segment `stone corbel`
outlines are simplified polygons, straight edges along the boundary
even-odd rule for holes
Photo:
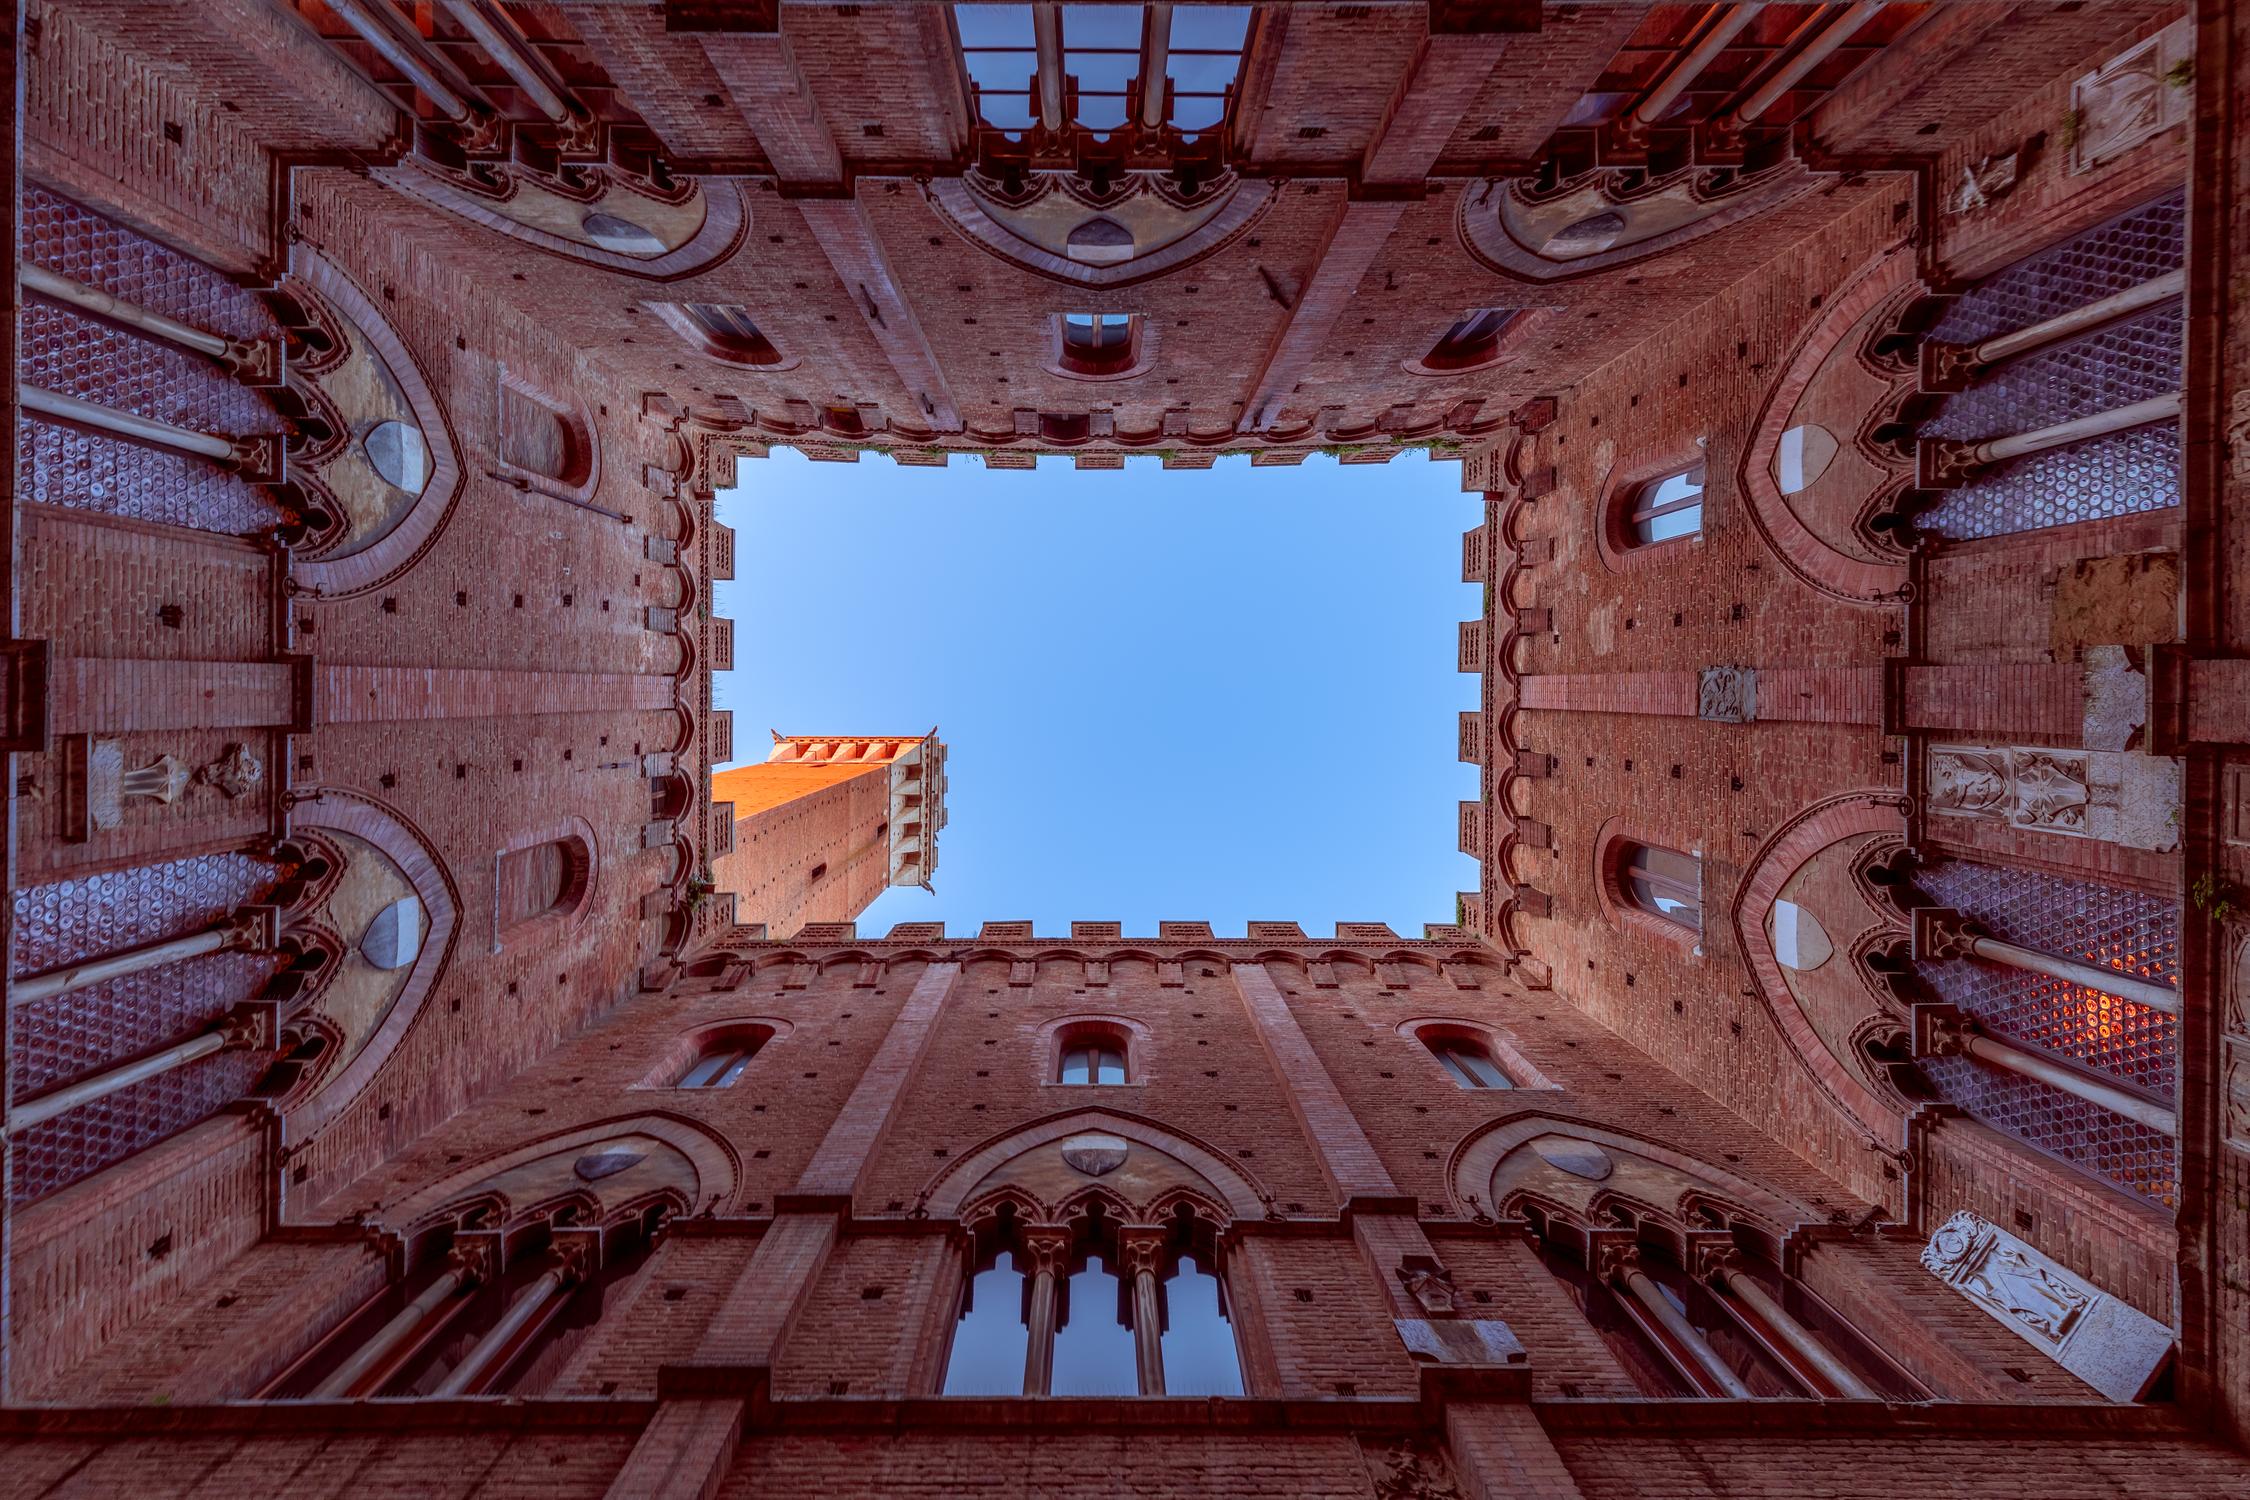
[[[1957,1006],[1942,1002],[1923,1002],[1910,1007],[1910,1043],[1914,1058],[1960,1056],[1968,1054],[1968,1043],[1977,1033],[1976,1027]]]

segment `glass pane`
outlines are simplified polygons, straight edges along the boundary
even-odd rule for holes
[[[1065,48],[1120,48],[1137,52],[1141,44],[1143,25],[1143,7],[1139,5],[1105,5],[1067,4],[1062,7],[1062,32]]]
[[[1461,1087],[1476,1087],[1475,1080],[1466,1070],[1452,1049],[1443,1045],[1433,1048],[1433,1055]]]
[[[970,79],[986,92],[1028,92],[1036,72],[1036,54],[1022,51],[967,52],[964,57]]]
[[[745,1069],[752,1054],[746,1050],[735,1053],[725,1061],[710,1085],[714,1088],[727,1088],[733,1085]]]
[[[1189,93],[1221,93],[1235,80],[1239,66],[1239,58],[1232,54],[1174,54],[1168,58],[1167,75],[1174,81],[1175,91]]]
[[[1191,96],[1184,98],[1174,96],[1171,122],[1182,131],[1199,131],[1215,127],[1223,120],[1224,110],[1223,100],[1214,96]]]
[[[1701,477],[1691,471],[1666,477],[1642,497],[1641,508],[1652,509],[1701,493],[1702,487]]]
[[[1170,36],[1170,46],[1176,49],[1240,50],[1244,42],[1253,7],[1246,5],[1183,5],[1174,8]]]
[[[949,1358],[942,1393],[948,1395],[1022,1395],[1029,1332],[1024,1320],[1024,1274],[1015,1267],[1011,1254],[1002,1252],[991,1268],[971,1278]]]
[[[1636,526],[1636,535],[1642,542],[1654,542],[1668,540],[1693,534],[1700,530],[1701,508],[1697,503],[1650,518]]]
[[[1107,94],[1121,94],[1138,73],[1139,58],[1135,54],[1073,52],[1066,55],[1066,71],[1078,79],[1081,96],[1092,93]]]
[[[1506,1088],[1511,1086],[1510,1081],[1483,1049],[1472,1044],[1452,1043],[1450,1049],[1461,1071],[1471,1082],[1471,1086],[1481,1088]]]
[[[1089,129],[1099,131],[1111,131],[1121,127],[1126,121],[1126,101],[1121,95],[1080,95],[1076,122]]]
[[[1031,48],[1035,45],[1031,7],[1027,4],[958,4],[953,7],[963,47],[1012,47]]]
[[[1105,1048],[1099,1051],[1096,1082],[1103,1084],[1123,1084],[1126,1080],[1123,1055],[1115,1050]]]
[[[1085,1047],[1075,1047],[1066,1051],[1063,1056],[1059,1081],[1064,1084],[1086,1084],[1092,1082],[1093,1050]]]
[[[679,1079],[678,1086],[684,1088],[701,1088],[707,1086],[723,1065],[725,1059],[717,1054],[705,1054],[697,1059]]]
[[[1083,1396],[1131,1396],[1139,1394],[1133,1334],[1120,1318],[1119,1281],[1098,1256],[1091,1256],[1082,1270],[1068,1279],[1065,1318],[1055,1337],[1051,1394]]]
[[[1028,130],[1034,122],[1029,93],[981,93],[979,97],[982,116],[987,124],[1004,131]]]
[[[1217,1277],[1199,1267],[1194,1258],[1183,1256],[1165,1288],[1168,1323],[1160,1339],[1166,1394],[1240,1396],[1243,1392],[1238,1352]]]

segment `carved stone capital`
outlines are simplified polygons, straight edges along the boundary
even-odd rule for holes
[[[1166,1249],[1165,1230],[1153,1228],[1132,1228],[1121,1231],[1119,1239],[1120,1260],[1125,1274],[1136,1277],[1143,1272],[1161,1278]]]
[[[474,1285],[488,1283],[498,1276],[504,1268],[505,1260],[501,1239],[497,1233],[490,1231],[467,1231],[456,1233],[447,1253],[448,1265],[460,1274],[465,1284]]]
[[[1971,481],[1986,465],[1978,455],[1978,444],[1941,438],[1921,438],[1916,447],[1916,486],[1927,491],[1959,488]]]
[[[230,340],[219,360],[237,380],[250,387],[262,389],[278,389],[285,384],[286,361],[283,342],[279,337],[253,340]]]
[[[1065,1229],[1038,1228],[1025,1231],[1019,1236],[1027,1274],[1045,1274],[1058,1277],[1066,1271],[1071,1245],[1071,1234]]]
[[[278,1002],[253,1001],[239,1004],[218,1022],[216,1030],[226,1048],[269,1051],[278,1050],[281,1039],[281,1008]]]
[[[601,1269],[604,1257],[604,1235],[598,1228],[564,1228],[551,1231],[550,1247],[568,1285],[587,1280]]]
[[[1598,1237],[1591,1247],[1591,1267],[1597,1279],[1606,1283],[1621,1284],[1631,1276],[1642,1272],[1643,1268],[1639,1245],[1624,1235]]]
[[[1912,1006],[1911,1023],[1912,1055],[1917,1058],[1964,1055],[1967,1051],[1969,1041],[1978,1034],[1975,1025],[1954,1005],[1942,1003],[1925,1003]]]
[[[1973,346],[1932,340],[1920,343],[1917,387],[1921,392],[1934,393],[1953,392],[1968,389],[1980,367]]]
[[[280,434],[257,434],[231,440],[231,452],[225,463],[228,468],[249,483],[259,485],[280,485],[286,477],[285,442]]]
[[[1918,907],[1911,915],[1910,956],[1917,962],[1940,960],[1971,955],[1973,939],[1979,935],[1975,924],[1956,909],[1941,907]]]
[[[1727,1236],[1691,1236],[1689,1247],[1689,1257],[1692,1271],[1696,1279],[1723,1284],[1728,1276],[1746,1271],[1746,1259],[1740,1249]]]

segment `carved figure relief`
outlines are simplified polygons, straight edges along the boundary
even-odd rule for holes
[[[1958,1212],[1937,1230],[1920,1258],[1924,1266],[1972,1299],[2047,1344],[2059,1348],[2100,1295],[2057,1274],[2018,1241],[1966,1210]]]
[[[2019,178],[2019,151],[2011,151],[2003,155],[1987,155],[1973,165],[1964,164],[1960,181],[1956,184],[1947,202],[1948,211],[1956,216],[1964,216],[1989,207],[2012,191]]]
[[[86,815],[94,828],[106,831],[120,826],[126,801],[143,799],[168,805],[176,801],[193,777],[188,766],[167,752],[145,766],[127,770],[124,763],[124,745],[118,740],[95,739],[87,750],[85,766]]]
[[[238,799],[248,794],[263,783],[265,770],[262,760],[243,743],[230,743],[218,759],[199,768],[195,774],[195,781],[212,787],[231,799]]]
[[[2170,759],[2116,752],[2063,750],[2035,747],[1938,746],[1931,746],[1925,776],[1926,798],[1932,815],[1999,822],[2017,828],[2161,851],[2177,846],[2181,765]]]
[[[1754,722],[1756,718],[1756,672],[1754,668],[1721,665],[1702,669],[1699,685],[1698,716],[1705,721],[1740,724]]]
[[[2076,81],[2072,90],[2071,172],[2083,173],[2186,121],[2192,101],[2192,37],[2185,19],[2138,43]]]
[[[1396,1267],[1396,1273],[1403,1286],[1427,1312],[1436,1315],[1448,1315],[1455,1310],[1457,1291],[1450,1271],[1434,1259],[1424,1256],[1408,1256]]]

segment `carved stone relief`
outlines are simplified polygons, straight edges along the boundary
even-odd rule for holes
[[[2091,1286],[2026,1243],[1967,1210],[1957,1212],[1936,1230],[1920,1258],[1924,1268],[2112,1401],[2139,1399],[2169,1358],[2173,1336],[2164,1325]]]
[[[87,814],[94,828],[112,831],[122,822],[124,804],[131,799],[145,799],[169,805],[177,800],[193,777],[189,766],[167,753],[147,765],[129,770],[124,765],[124,745],[118,740],[95,739],[88,750],[86,760],[86,786]]]
[[[1935,816],[1985,820],[2033,831],[2092,839],[2129,847],[2163,852],[2178,846],[2181,764],[2172,759],[2114,752],[2062,750],[2049,748],[1940,745],[1930,748],[1925,776],[1929,812]]]
[[[1123,1164],[1129,1152],[1129,1142],[1114,1135],[1091,1133],[1070,1137],[1060,1144],[1060,1154],[1067,1165],[1088,1176],[1102,1176]]]
[[[1699,682],[1698,717],[1706,721],[1741,724],[1754,722],[1756,718],[1756,669],[1746,667],[1721,665],[1702,669]]]
[[[1964,164],[1961,177],[1955,184],[1947,200],[1947,208],[1954,216],[1965,216],[1990,207],[2013,190],[2019,178],[2020,151],[2012,150],[2002,155],[1987,155],[1972,165]]]
[[[2081,174],[2186,121],[2192,105],[2193,38],[2185,18],[2127,49],[2073,83],[2069,170]]]

